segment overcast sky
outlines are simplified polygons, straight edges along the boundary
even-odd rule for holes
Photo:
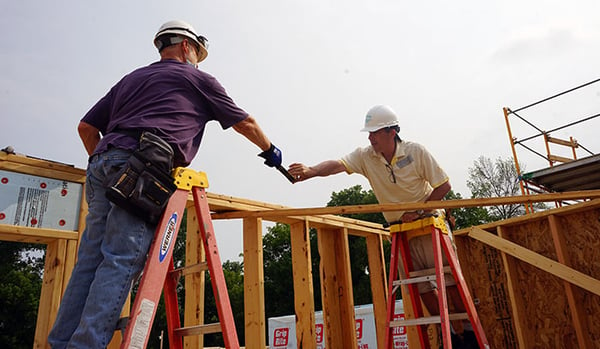
[[[3,1],[0,13],[1,42],[0,49],[0,149],[11,144],[18,153],[85,167],[87,156],[75,130],[80,118],[126,73],[159,59],[151,40],[161,24],[169,19],[185,19],[209,40],[209,56],[199,67],[218,78],[238,105],[256,117],[271,140],[283,151],[284,166],[297,161],[311,165],[326,159],[336,159],[360,146],[368,146],[367,134],[360,132],[366,111],[375,104],[388,104],[400,115],[401,137],[426,145],[449,175],[453,189],[467,199],[470,195],[466,185],[469,168],[478,157],[513,159],[502,107],[516,109],[600,77],[600,1],[475,0],[463,1],[326,1],[322,0],[232,1],[35,1]],[[209,123],[199,152],[191,167],[208,173],[211,192],[296,207],[324,207],[333,193],[357,184],[370,188],[362,176],[342,174],[292,185],[275,170],[265,167],[256,155],[260,150],[232,130],[223,131],[217,123]],[[600,112],[600,82],[567,96],[518,113],[541,130],[550,130]],[[236,259],[243,249],[239,221],[216,225],[222,259]],[[600,150],[597,119],[580,126],[558,131],[552,135],[561,138],[573,137],[594,153]],[[528,170],[546,167],[547,163],[520,147],[517,154]],[[513,136],[521,139],[539,133],[516,118],[511,121]],[[544,152],[542,140],[530,144]]]

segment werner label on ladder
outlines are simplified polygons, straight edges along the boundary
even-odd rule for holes
[[[427,325],[438,323],[444,348],[490,348],[478,317],[469,291],[463,276],[450,236],[451,232],[443,215],[431,215],[409,223],[392,224],[389,229],[392,234],[392,248],[390,262],[386,339],[386,349],[394,348],[393,337],[393,328],[400,325],[407,326],[417,326],[420,348],[430,348],[431,344],[427,332]],[[409,318],[405,303],[406,320],[400,321],[395,320],[393,306],[400,287],[405,287],[409,290],[405,296],[409,298],[413,316]],[[464,339],[453,336],[450,321],[468,319],[467,327],[472,327],[473,331],[466,331]],[[454,306],[460,311],[467,312],[449,314],[448,297],[450,297]],[[435,316],[425,317],[422,302],[426,305],[427,310]],[[433,268],[423,270],[423,267],[432,264]],[[449,272],[453,275],[453,279],[444,275]],[[468,338],[472,333],[475,338]],[[412,251],[416,256],[410,256]]]
[[[136,296],[131,311],[131,315],[123,337],[121,348],[145,348],[148,342],[151,328],[163,287],[167,317],[169,348],[182,348],[183,344],[181,336],[192,335],[221,331],[227,348],[240,348],[220,258],[215,237],[205,190],[209,185],[205,173],[178,167],[174,172],[175,182],[177,189],[170,199],[157,228],[154,242],[151,246]],[[193,195],[194,205],[199,222],[201,238],[206,252],[208,269],[210,273],[220,322],[218,328],[214,324],[180,328],[180,320],[176,290],[177,280],[181,274],[174,270],[173,250],[190,191]]]

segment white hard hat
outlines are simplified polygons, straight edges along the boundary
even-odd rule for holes
[[[159,51],[171,44],[178,43],[172,41],[172,38],[176,36],[182,36],[190,39],[199,46],[200,50],[198,59],[198,63],[204,60],[208,56],[207,45],[207,38],[197,34],[196,30],[187,22],[179,20],[173,20],[165,23],[160,27],[154,38],[154,44],[158,49]],[[165,43],[163,40],[165,36],[170,38],[169,43]]]
[[[398,126],[399,122],[398,118],[396,114],[389,106],[383,105],[376,105],[369,110],[366,115],[365,119],[364,128],[360,130],[363,132],[373,132],[383,128],[394,126]]]

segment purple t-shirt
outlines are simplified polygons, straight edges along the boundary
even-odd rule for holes
[[[247,113],[236,105],[219,82],[212,76],[195,68],[191,65],[173,60],[164,60],[136,70],[125,76],[101,99],[95,104],[82,120],[100,130],[103,136],[94,153],[104,152],[111,146],[127,149],[137,149],[137,139],[130,133],[118,132],[124,130],[143,131],[151,131],[168,142],[175,149],[175,166],[187,166],[197,153],[207,121],[217,120],[224,130],[249,117]]]

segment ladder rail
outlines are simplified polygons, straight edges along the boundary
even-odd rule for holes
[[[207,198],[204,187],[192,187],[192,194],[194,199],[196,212],[199,222],[200,232],[206,253],[206,258],[212,283],[212,287],[218,314],[220,321],[224,340],[226,348],[239,349],[239,342],[235,326],[232,310],[230,303],[225,279],[219,254]]]
[[[394,321],[395,305],[395,293],[398,288],[393,282],[396,278],[398,274],[398,240],[394,237],[392,240],[392,245],[390,259],[390,265],[388,289],[387,311],[386,322],[389,325],[386,329],[385,344],[385,348],[389,348],[392,341],[391,327],[390,323]]]
[[[121,349],[138,348],[146,348],[150,331],[168,270],[168,264],[162,264],[172,262],[173,250],[179,229],[188,194],[188,190],[177,189],[170,199],[163,215],[156,229],[155,238],[150,247],[147,260],[144,268],[139,288],[133,303],[128,324],[125,331],[121,345]]]
[[[398,283],[394,282],[399,275],[400,261],[402,261],[402,266],[404,270],[404,275],[410,275],[410,270],[413,268],[411,259],[407,257],[406,251],[408,247],[408,243],[406,239],[405,234],[395,233],[392,238],[392,245],[390,261],[390,267],[388,288],[387,313],[386,323],[387,325],[385,335],[385,348],[390,348],[393,344],[393,331],[395,320],[394,321],[396,293],[399,289]],[[423,317],[423,311],[419,296],[417,284],[406,284],[411,300],[411,304],[415,317]],[[419,326],[417,330],[419,331],[419,339],[421,348],[425,349],[430,347],[427,335],[427,330],[425,326]]]
[[[181,336],[172,335],[176,329],[181,328],[181,321],[179,311],[177,291],[176,291],[178,280],[173,277],[174,265],[173,259],[171,257],[169,268],[169,272],[164,282],[164,298],[166,313],[167,325],[167,329],[169,336],[169,348],[182,348],[183,344]]]
[[[438,299],[442,336],[443,348],[452,348],[450,322],[449,320],[448,305],[446,283],[443,271],[443,261],[441,241],[440,237],[441,233],[433,226],[431,226],[431,235],[433,242],[433,248],[435,264]]]
[[[177,188],[169,200],[155,232],[155,237],[150,247],[140,283],[132,308],[130,319],[126,327],[120,349],[146,348],[151,329],[162,291],[164,295],[170,349],[181,349],[183,345],[182,336],[195,335],[202,335],[206,333],[222,332],[226,348],[231,349],[239,349],[239,343],[218,248],[205,189],[208,183],[204,173],[178,167],[175,171]],[[177,296],[177,285],[181,276],[208,269],[210,273],[214,297],[220,322],[215,324],[182,327]],[[195,210],[199,221],[199,231],[206,254],[206,261],[183,268],[174,269],[173,252],[175,243],[184,214],[190,191],[193,197]]]
[[[400,253],[404,269],[404,274],[408,277],[413,269],[414,269],[412,261],[410,257],[410,252],[407,235],[402,233],[397,234],[400,238]],[[415,318],[419,318],[424,316],[423,304],[422,304],[417,284],[408,284],[408,289],[412,307]],[[427,349],[431,347],[428,339],[427,326],[419,326],[417,329],[419,333],[419,341],[422,349]]]
[[[458,285],[465,285],[465,287],[457,287],[463,303],[467,309],[468,318],[471,324],[474,328],[474,332],[478,341],[480,347],[485,348],[487,344],[489,346],[488,341],[486,337],[477,312],[474,305],[469,289],[466,287],[466,283],[455,252],[450,237],[446,235],[441,235],[442,245],[447,256],[448,261],[451,266],[452,273]]]
[[[389,286],[390,292],[405,284],[408,288],[410,300],[414,315],[412,319],[394,320],[394,308],[390,308],[390,303],[395,302],[395,294],[388,293],[388,309],[385,348],[389,349],[393,347],[392,328],[399,326],[418,326],[420,348],[431,348],[426,329],[428,324],[440,324],[443,348],[452,348],[450,321],[468,319],[473,327],[476,338],[480,347],[489,349],[489,345],[478,316],[471,296],[458,261],[457,255],[449,235],[443,233],[444,229],[434,217],[426,221],[408,223],[403,228],[402,224],[392,227],[392,248],[390,261]],[[407,236],[413,230],[420,235],[429,234],[431,238],[435,268],[414,272]],[[436,281],[439,315],[426,317],[424,315],[417,283]],[[449,313],[447,285],[444,274],[449,272],[453,275],[466,313]],[[402,259],[406,279],[397,280],[397,270],[398,257]],[[444,255],[448,261],[448,265],[444,267]],[[432,270],[435,274],[431,275]]]

